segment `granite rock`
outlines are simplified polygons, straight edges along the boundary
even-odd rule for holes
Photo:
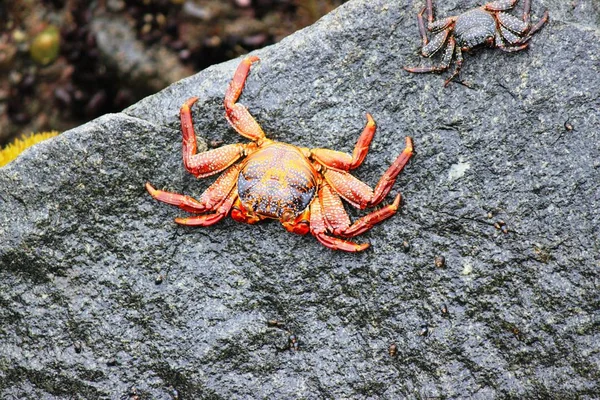
[[[276,222],[249,226],[227,219],[210,228],[186,228],[172,222],[183,211],[152,200],[143,187],[147,180],[162,189],[198,196],[213,179],[197,180],[182,167],[178,108],[189,96],[200,97],[192,112],[202,149],[212,140],[234,143],[243,140],[226,123],[222,104],[224,92],[240,59],[215,66],[179,82],[119,113],[102,117],[32,148],[0,172],[0,397],[8,399],[142,399],[344,398],[351,399],[443,398],[595,398],[600,392],[600,307],[598,271],[600,267],[600,14],[595,1],[533,0],[533,21],[548,8],[551,20],[532,40],[529,50],[510,54],[485,48],[466,55],[461,84],[442,85],[446,75],[406,73],[401,66],[425,63],[418,55],[420,41],[415,18],[424,1],[353,0],[276,45],[255,52],[263,60],[254,66],[241,99],[272,139],[309,147],[325,147],[350,152],[370,112],[379,126],[370,153],[354,175],[373,185],[404,146],[404,136],[413,136],[417,153],[391,191],[404,194],[400,213],[358,238],[373,245],[360,255],[329,251],[310,236],[291,235]],[[449,0],[439,4],[438,15],[447,16],[476,5],[473,0]],[[289,350],[291,333],[298,339],[298,351]],[[446,258],[442,269],[433,263],[437,255]],[[364,213],[348,208],[353,220]]]

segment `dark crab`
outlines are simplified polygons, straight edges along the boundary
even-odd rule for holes
[[[396,195],[393,202],[373,211],[351,224],[341,199],[360,209],[378,206],[390,191],[397,177],[413,155],[413,145],[411,137],[406,137],[406,147],[382,176],[374,189],[351,175],[349,171],[360,166],[367,154],[376,129],[374,119],[367,113],[367,123],[357,142],[352,155],[328,149],[311,149],[275,141],[268,138],[246,107],[236,102],[241,94],[252,64],[260,59],[250,55],[240,63],[226,92],[224,102],[227,120],[237,132],[252,142],[227,145],[201,153],[197,153],[197,145],[190,108],[197,101],[196,97],[191,98],[181,107],[180,116],[183,134],[183,160],[185,168],[194,175],[201,178],[223,172],[217,180],[197,199],[184,195],[158,190],[147,182],[146,188],[153,198],[197,215],[174,219],[177,223],[190,226],[206,226],[213,225],[229,214],[235,221],[253,224],[265,219],[278,219],[287,231],[299,234],[310,233],[327,248],[353,252],[362,251],[369,247],[368,243],[359,244],[348,240],[369,230],[376,224],[394,215],[400,204],[400,194]]]
[[[501,0],[490,2],[480,7],[469,10],[459,15],[434,21],[432,0],[427,0],[426,6],[418,14],[418,24],[422,39],[421,56],[430,57],[435,54],[446,44],[441,64],[432,66],[420,67],[403,67],[407,71],[415,73],[442,72],[448,69],[454,57],[456,61],[456,67],[453,73],[445,82],[444,87],[459,74],[463,61],[462,52],[481,45],[500,49],[507,52],[519,51],[526,48],[530,39],[548,20],[548,12],[546,11],[541,19],[533,27],[530,22],[530,16],[531,0],[525,0],[522,20],[505,12],[514,8],[518,0]],[[428,15],[428,23],[426,27],[422,16],[426,10]],[[430,41],[427,36],[427,30],[435,35]]]

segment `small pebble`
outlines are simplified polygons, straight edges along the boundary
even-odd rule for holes
[[[444,268],[445,266],[445,257],[443,256],[436,256],[434,259],[434,263],[437,268]]]
[[[178,53],[180,60],[185,61],[190,59],[192,53],[191,52],[189,49],[183,49]]]
[[[504,221],[500,220],[494,223],[494,227],[498,230],[502,231],[505,235],[506,234],[508,233],[508,229],[506,224]]]
[[[183,6],[182,10],[184,14],[202,20],[208,20],[211,15],[207,8],[190,1],[186,1]]]
[[[296,335],[292,334],[290,334],[288,338],[289,348],[292,351],[298,351],[299,347],[298,339],[297,339]]]
[[[409,252],[410,250],[410,243],[408,241],[404,240],[402,244],[402,248],[405,253]]]
[[[268,321],[267,322],[267,326],[272,327],[273,327],[285,330],[287,329],[284,322],[277,320],[270,320]]]
[[[446,304],[444,304],[446,303],[442,304],[441,311],[443,315],[447,315],[449,312]]]
[[[109,11],[114,12],[120,12],[124,10],[126,5],[124,0],[108,0],[106,4],[107,7]]]
[[[71,105],[71,96],[67,90],[63,87],[57,87],[54,91],[54,98],[62,105],[68,107]]]
[[[17,29],[13,31],[13,40],[17,43],[21,43],[26,41],[27,39],[27,35],[24,30]]]
[[[564,127],[567,131],[571,131],[575,129],[574,128],[572,124],[570,124],[568,120],[564,122]]]
[[[80,341],[76,341],[74,344],[74,349],[77,354],[81,353],[83,348],[82,343]]]
[[[388,352],[391,357],[395,357],[397,354],[398,349],[396,344],[395,343],[391,343],[388,349]]]

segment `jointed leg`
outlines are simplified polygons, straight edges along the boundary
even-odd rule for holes
[[[528,36],[531,36],[544,26],[545,24],[548,20],[549,19],[549,15],[548,11],[545,11],[545,12],[540,20],[532,27],[528,33]]]
[[[319,192],[319,200],[321,203],[321,207],[328,231],[335,235],[346,237],[353,237],[369,230],[376,224],[390,217],[395,214],[399,206],[400,200],[400,194],[397,195],[393,203],[370,213],[354,222],[352,225],[339,196],[330,189],[329,185],[325,184]]]
[[[432,8],[431,2],[428,2],[428,6],[424,7],[417,15],[418,28],[422,38],[422,47],[424,48],[429,42],[427,35],[427,30],[431,32],[438,32],[445,29],[451,25],[456,19],[456,17],[451,17],[436,21],[433,21],[433,17]],[[423,15],[426,10],[428,10],[428,24],[426,29],[425,25]]]
[[[523,9],[523,13],[522,20],[527,23],[529,24],[530,20],[530,16],[531,4],[530,0],[525,0]]]
[[[183,210],[193,213],[197,213],[204,212],[205,210],[204,204],[193,198],[189,196],[155,189],[148,181],[145,186],[150,195],[155,199],[162,202],[173,205],[177,206]]]
[[[226,118],[235,130],[241,135],[253,141],[260,142],[266,137],[262,129],[251,115],[246,107],[241,104],[236,103],[241,94],[252,63],[256,62],[260,59],[255,56],[248,56],[242,60],[235,73],[233,79],[230,83],[226,92],[224,103],[226,112]]]
[[[368,207],[370,201],[373,197],[373,189],[368,185],[346,171],[340,171],[329,169],[324,172],[324,176],[326,181],[334,190],[338,194],[353,206],[360,209],[364,209]]]
[[[495,39],[495,43],[497,47],[502,47],[505,40],[509,45],[516,45],[523,41],[523,38],[517,35],[508,29],[501,25],[499,27],[499,33],[497,29]]]
[[[485,3],[484,8],[489,11],[505,11],[514,8],[518,0],[498,0],[486,4]]]
[[[376,224],[394,215],[398,210],[401,198],[400,194],[397,194],[392,204],[390,204],[378,210],[372,212],[362,217],[353,223],[352,225],[342,232],[337,233],[338,235],[346,237],[353,237],[369,230]]]
[[[506,34],[503,30],[503,35],[512,45],[522,44],[526,43],[534,33],[538,31],[548,21],[549,15],[547,10],[540,20],[532,28],[530,21],[530,13],[531,1],[525,0],[522,21],[506,13],[497,13],[497,21],[504,27],[517,34],[522,36],[518,41],[512,40],[508,37],[511,34]]]
[[[523,50],[529,46],[527,42],[531,36],[522,37],[518,37],[502,26],[500,26],[500,32],[496,31],[495,42],[496,47],[503,51],[508,52],[514,52],[518,51]],[[508,45],[504,43],[505,39]]]
[[[428,22],[430,26],[433,22],[434,18],[433,9],[432,0],[427,0],[426,5],[428,16]]]
[[[325,171],[324,175],[327,182],[338,194],[354,206],[361,209],[374,206],[380,203],[390,191],[397,177],[413,155],[413,143],[411,137],[406,137],[406,147],[383,175],[374,189],[372,189],[366,184],[348,173],[344,171],[329,170]]]
[[[402,171],[414,153],[413,142],[411,137],[406,137],[406,147],[396,159],[380,179],[374,190],[374,195],[368,205],[369,207],[373,207],[381,202],[389,192],[395,182],[397,177]]]
[[[418,28],[422,38],[422,45],[423,47],[427,45],[428,41],[428,39],[424,22],[423,17],[423,13],[425,12],[426,8],[425,6],[417,15]]]
[[[197,153],[197,142],[192,120],[191,111],[191,107],[197,100],[196,96],[188,100],[180,109],[180,116],[183,138],[183,149],[182,153],[184,166],[191,173],[199,178],[209,176],[222,171],[234,163],[244,155],[245,150],[248,145],[240,144],[235,144],[223,146],[203,153]]]
[[[445,29],[449,27],[456,21],[457,17],[453,16],[455,17],[449,17],[439,20],[437,20],[433,22],[428,25],[428,30],[432,32],[438,32]]]
[[[321,205],[319,199],[314,199],[310,206],[310,232],[320,243],[329,248],[335,250],[341,250],[351,252],[357,252],[362,251],[369,247],[369,243],[360,244],[354,243],[330,236],[326,234],[327,228]]]
[[[523,50],[527,48],[528,47],[528,43],[524,43],[526,44],[518,45],[514,45],[516,46],[510,45],[512,46],[499,45],[498,48],[505,52],[514,52]]]
[[[312,149],[311,151],[312,157],[320,163],[328,167],[347,171],[358,167],[364,160],[368,152],[370,144],[376,131],[376,126],[374,121],[370,114],[367,113],[367,123],[354,148],[352,156],[345,153],[328,149]]]
[[[229,195],[216,209],[214,213],[199,215],[186,218],[175,218],[175,222],[182,225],[193,226],[208,226],[212,225],[216,223],[225,217],[228,213],[237,197],[237,191],[233,190]]]
[[[455,69],[450,77],[445,80],[444,87],[448,86],[449,83],[457,76],[458,76],[462,67],[463,62],[462,51],[461,49],[458,45],[455,50]]]
[[[229,167],[245,155],[245,150],[250,146],[243,144],[231,144],[197,154],[184,153],[184,164],[187,170],[198,178],[203,178],[215,174],[224,170]]]
[[[219,177],[211,186],[204,191],[199,200],[197,200],[189,196],[155,189],[150,183],[146,183],[146,188],[152,197],[159,201],[169,204],[177,206],[181,209],[193,213],[201,213],[213,210],[225,199],[232,190],[236,182],[239,170],[239,166],[233,166]]]
[[[441,64],[436,66],[420,67],[404,67],[405,70],[409,72],[416,73],[442,72],[448,69],[453,58],[454,52],[456,45],[454,38],[450,37],[447,42],[447,44],[442,60]],[[433,39],[429,44],[430,46],[433,42]]]
[[[319,201],[320,203],[327,229],[329,231],[336,235],[346,230],[350,226],[351,222],[342,202],[340,196],[331,189],[330,185],[325,182],[320,190],[319,189],[318,198],[314,201]]]
[[[447,39],[450,33],[450,29],[445,29],[435,35],[429,43],[421,49],[421,55],[428,58],[432,56],[440,50],[446,42]]]
[[[496,13],[496,18],[500,25],[521,36],[522,36],[530,29],[530,25],[529,21],[523,21],[507,13],[503,12]]]

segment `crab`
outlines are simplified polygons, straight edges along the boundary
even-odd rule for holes
[[[418,67],[403,67],[407,71],[415,73],[442,72],[449,68],[453,58],[456,58],[456,67],[451,76],[445,81],[444,86],[448,85],[459,73],[463,63],[462,51],[467,51],[482,45],[500,49],[507,52],[519,51],[527,48],[530,38],[548,21],[548,10],[535,25],[531,27],[530,18],[531,0],[525,0],[522,20],[506,12],[514,8],[518,0],[500,0],[490,2],[480,7],[472,9],[458,15],[434,21],[432,0],[427,0],[426,5],[417,15],[418,25],[422,40],[421,56],[429,58],[434,55],[446,44],[441,64],[432,66]],[[424,11],[427,11],[428,23],[426,29],[423,17]],[[435,35],[430,41],[427,36],[427,30]]]
[[[356,243],[348,240],[367,231],[376,224],[394,215],[399,207],[401,196],[397,194],[392,203],[375,210],[351,223],[341,199],[360,209],[376,206],[382,202],[391,189],[397,177],[414,154],[412,137],[405,137],[405,148],[383,175],[374,190],[348,172],[360,166],[367,154],[376,129],[375,122],[370,114],[366,114],[367,122],[351,155],[342,152],[321,148],[311,149],[275,141],[268,138],[246,107],[237,102],[242,92],[252,64],[260,59],[255,56],[248,56],[241,61],[226,92],[224,102],[226,119],[237,132],[252,142],[225,145],[202,153],[197,153],[197,143],[190,109],[199,98],[193,97],[184,103],[180,110],[183,141],[183,164],[187,171],[199,178],[223,172],[197,199],[184,195],[155,189],[150,183],[146,183],[146,189],[153,198],[197,215],[175,219],[176,223],[189,226],[211,226],[230,214],[235,221],[251,224],[267,219],[279,220],[287,231],[303,235],[310,232],[320,243],[331,249],[352,252],[362,251],[369,247],[368,243]]]

